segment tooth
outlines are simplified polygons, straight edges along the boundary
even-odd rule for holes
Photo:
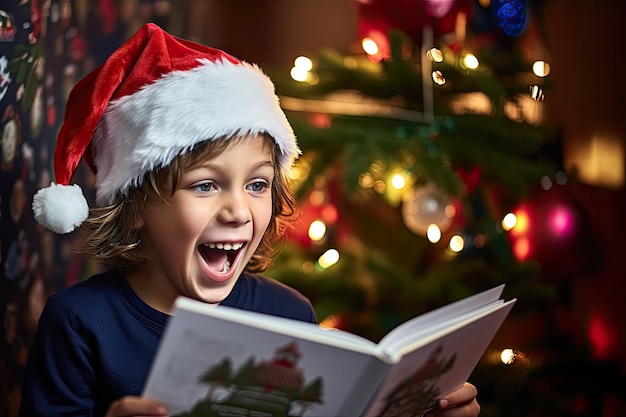
[[[224,273],[228,272],[231,267],[231,265],[230,261],[227,260],[224,265],[223,270],[222,272]]]
[[[223,245],[223,249],[226,250],[232,250],[233,248],[232,244],[226,243]]]
[[[224,248],[224,245],[221,243],[216,243],[215,246],[217,249],[221,249],[220,250]]]
[[[212,249],[215,248],[215,244],[211,243],[208,243],[203,245],[206,246]]]

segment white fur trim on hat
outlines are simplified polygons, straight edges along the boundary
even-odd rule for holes
[[[178,155],[193,148],[198,143],[215,138],[266,132],[273,137],[281,152],[279,162],[282,168],[288,170],[300,151],[297,145],[293,130],[279,104],[272,81],[255,65],[243,62],[235,64],[225,60],[216,62],[200,59],[200,66],[184,71],[173,71],[131,95],[125,96],[111,102],[96,130],[92,142],[94,161],[97,170],[96,185],[96,203],[100,206],[113,203],[118,192],[125,193],[130,186],[138,185],[145,173],[161,166],[166,166]]]

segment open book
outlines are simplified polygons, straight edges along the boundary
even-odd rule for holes
[[[505,301],[501,299],[503,285],[429,312],[405,322],[386,335],[379,343],[339,330],[325,329],[317,325],[224,307],[212,307],[200,302],[181,297],[176,300],[174,315],[168,323],[145,387],[144,396],[166,403],[172,416],[330,416],[417,416],[434,406],[438,399],[461,386],[468,378],[482,356],[516,300]]]

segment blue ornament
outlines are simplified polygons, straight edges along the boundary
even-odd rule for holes
[[[507,35],[516,37],[522,34],[527,25],[528,19],[528,6],[526,0],[494,0],[492,3],[492,11],[497,20],[499,26]]]

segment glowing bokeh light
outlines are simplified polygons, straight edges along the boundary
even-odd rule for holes
[[[369,172],[366,173],[362,174],[361,174],[359,178],[359,185],[364,188],[372,188],[374,184],[375,180]]]
[[[433,71],[432,74],[432,78],[434,82],[438,85],[444,85],[446,82],[446,80],[442,73],[439,71]]]
[[[465,246],[465,242],[462,236],[457,234],[457,235],[452,236],[449,243],[449,247],[451,251],[457,253],[463,250],[464,246]]]
[[[369,38],[364,38],[362,41],[362,47],[365,52],[369,55],[375,55],[379,53],[379,48],[377,44],[373,39]]]
[[[296,81],[300,82],[304,82],[308,79],[309,75],[308,71],[298,67],[294,66],[291,70],[290,72],[290,76]]]
[[[539,86],[537,85],[533,85],[529,87],[529,94],[530,96],[533,100],[541,102],[545,100],[545,95],[543,89]]]
[[[339,252],[335,249],[329,249],[323,254],[322,254],[318,260],[318,264],[323,268],[326,269],[332,266],[338,262],[340,257]]]
[[[437,48],[431,48],[427,53],[427,58],[432,61],[435,62],[439,63],[443,61],[443,55],[442,51]]]
[[[310,58],[303,56],[298,56],[294,61],[294,66],[301,69],[305,71],[309,71],[312,69],[313,65],[312,61]]]
[[[478,68],[479,66],[479,62],[477,57],[472,54],[468,53],[463,57],[461,62],[462,66],[463,67],[467,69],[474,70]]]
[[[404,176],[401,174],[395,174],[391,179],[391,183],[394,188],[398,190],[400,190],[404,188],[406,184],[406,180]]]
[[[598,311],[592,313],[590,318],[587,332],[592,346],[594,357],[598,359],[605,359],[614,354],[620,343],[619,332],[608,323]]]
[[[328,329],[340,329],[343,322],[343,320],[340,315],[336,315],[332,314],[334,315],[330,315],[320,322],[319,325],[320,327]]]
[[[503,230],[508,231],[512,229],[516,226],[517,222],[517,216],[513,213],[507,213],[504,217],[502,221],[502,226]]]
[[[515,236],[522,235],[528,231],[530,227],[530,220],[527,208],[522,207],[515,212],[516,222],[515,226],[510,230],[511,234]]]
[[[550,215],[550,224],[555,235],[562,237],[569,234],[573,230],[574,222],[574,216],[568,208],[562,206],[558,206],[553,209]]]
[[[508,348],[503,350],[502,351],[500,355],[500,359],[503,363],[508,365],[513,363],[515,359],[515,351],[512,349]]]
[[[324,221],[328,224],[333,224],[337,222],[339,216],[338,213],[337,209],[334,205],[330,204],[326,204],[322,209],[321,212],[321,216]]]
[[[534,74],[539,77],[543,77],[547,76],[550,72],[550,66],[547,62],[543,61],[535,61],[533,64],[532,69]]]
[[[530,243],[527,237],[520,237],[513,243],[512,250],[514,255],[517,260],[522,261],[527,260],[530,255]]]
[[[558,171],[555,175],[555,180],[557,184],[561,185],[565,185],[567,182],[568,178],[566,173],[562,171]]]
[[[427,229],[426,235],[428,239],[431,243],[436,243],[440,241],[442,234],[440,229],[437,225],[433,224],[430,224]]]
[[[320,241],[325,236],[326,232],[326,225],[323,221],[319,220],[314,220],[310,225],[308,230],[308,234],[309,238],[313,241]]]

